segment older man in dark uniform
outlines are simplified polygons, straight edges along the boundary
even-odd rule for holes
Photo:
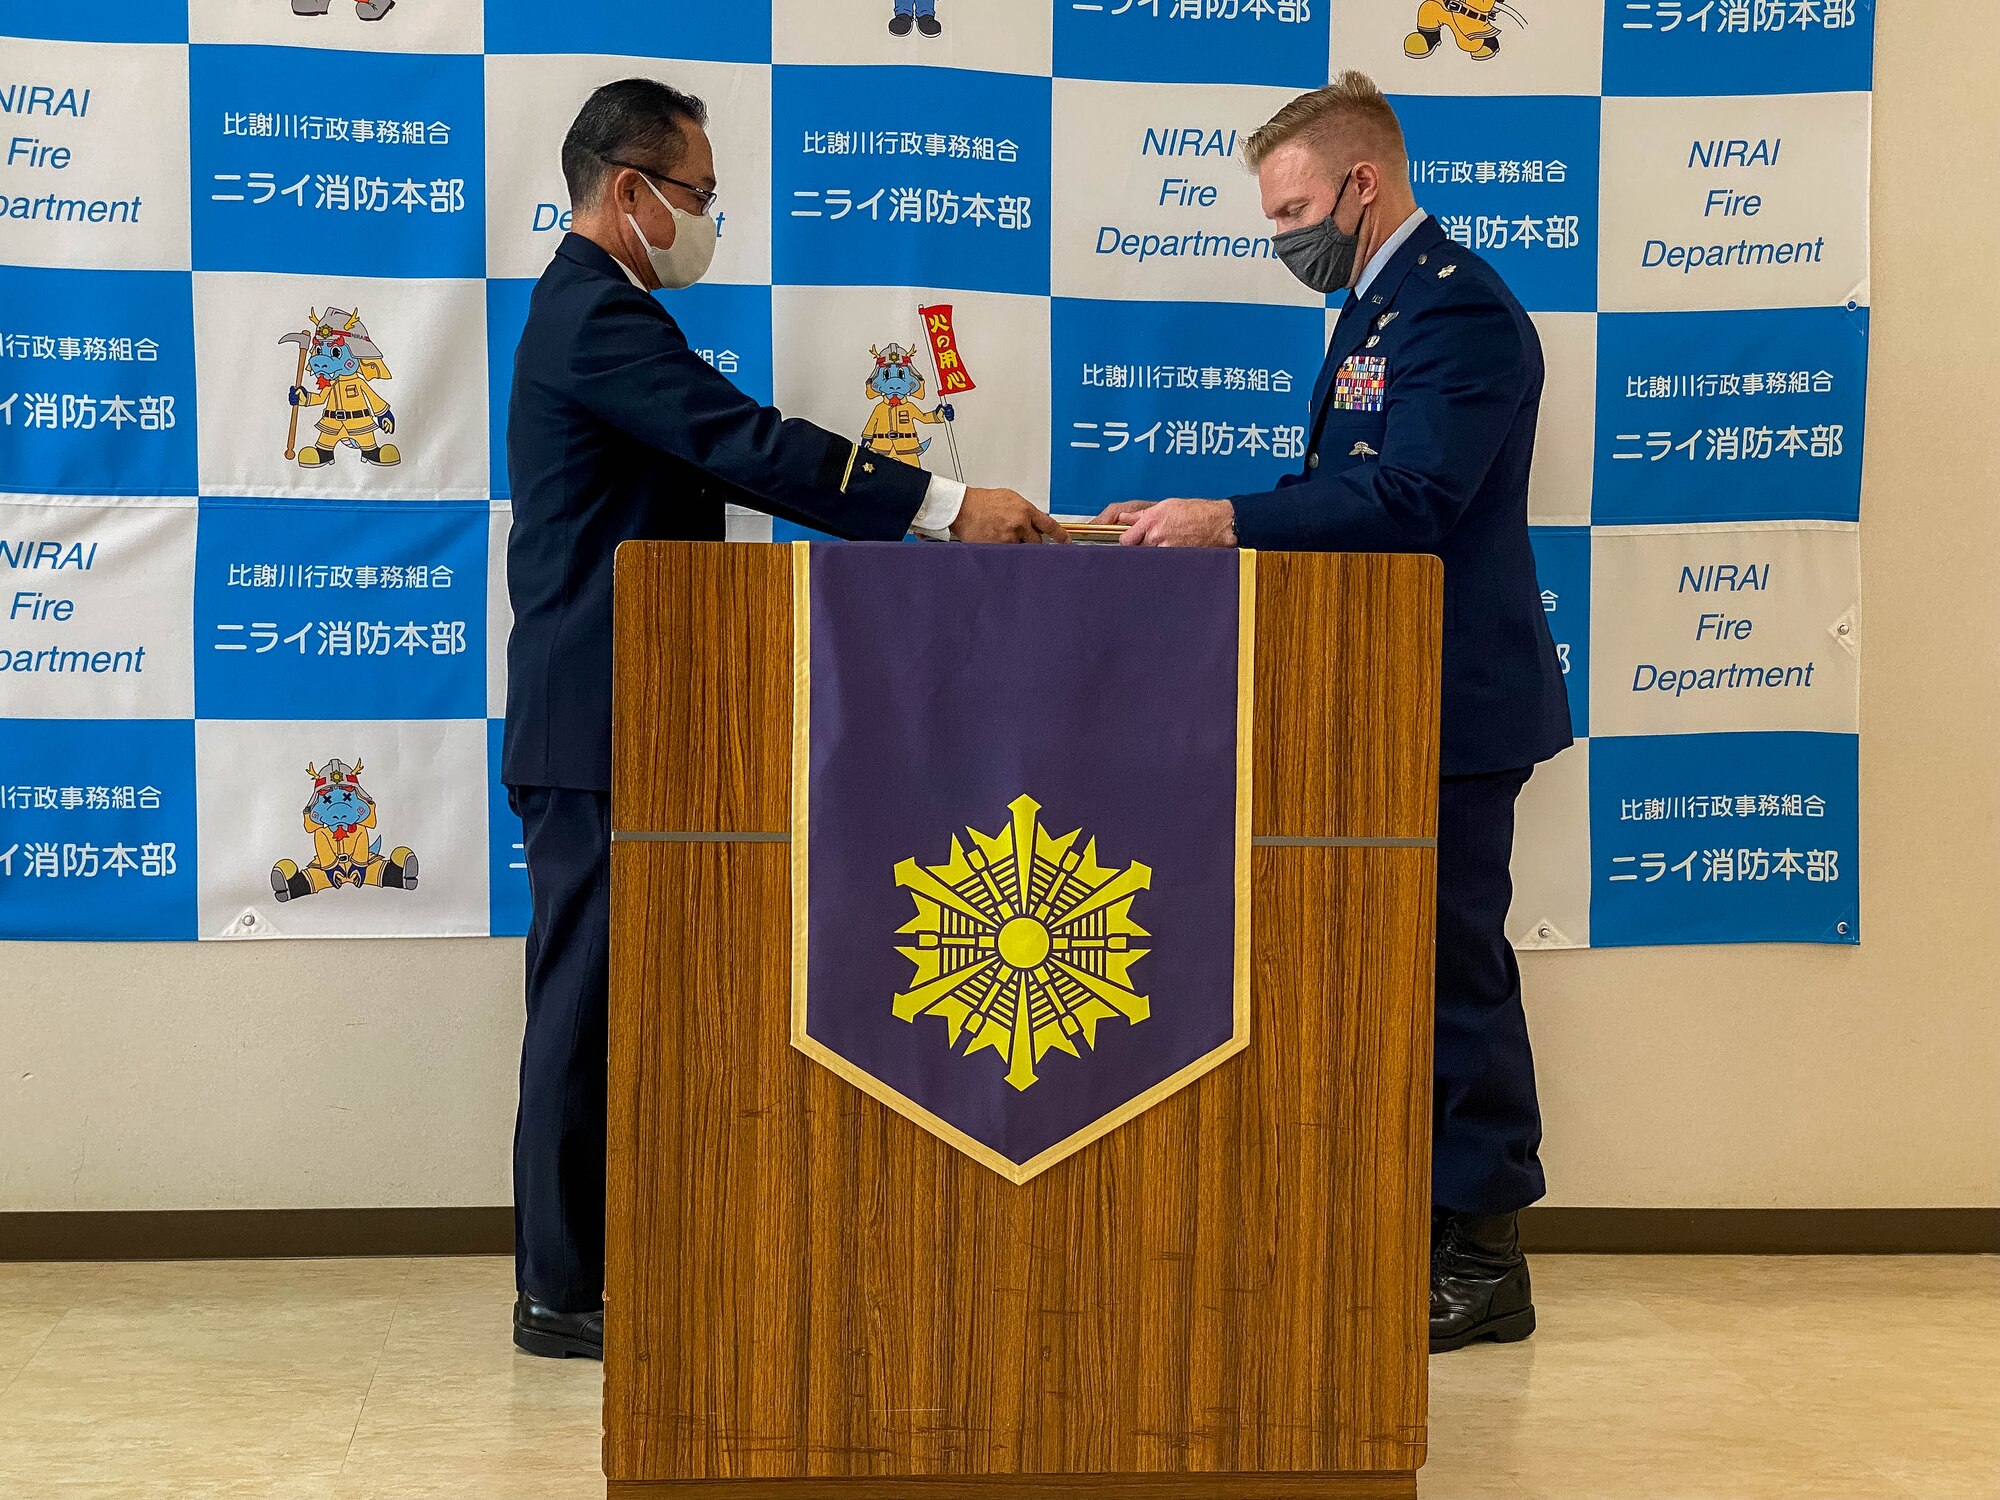
[[[1101,519],[1131,521],[1128,544],[1436,553],[1444,562],[1443,704],[1439,819],[1430,1343],[1434,1353],[1481,1339],[1523,1339],[1535,1326],[1528,1271],[1516,1237],[1516,1211],[1542,1195],[1541,1126],[1517,964],[1505,935],[1515,803],[1534,766],[1571,744],[1566,691],[1539,597],[1527,525],[1527,489],[1544,369],[1538,334],[1495,270],[1447,237],[1413,200],[1400,124],[1373,82],[1352,72],[1288,105],[1246,143],[1278,254],[1303,282],[1321,292],[1348,290],[1312,399],[1305,466],[1261,494],[1114,506]]]
[[[986,541],[1062,539],[1061,528],[1012,490],[967,488],[760,405],[702,361],[652,291],[689,286],[706,271],[715,247],[717,182],[702,102],[649,79],[630,79],[600,87],[583,106],[561,148],[574,225],[535,288],[516,360],[506,437],[513,510],[506,571],[512,610],[502,776],[523,826],[533,914],[527,939],[526,1014],[514,1156],[517,1270],[514,1342],[532,1354],[601,1357],[607,1030],[608,881],[613,556],[626,539],[723,539],[727,501],[853,538],[898,539],[908,531]]]

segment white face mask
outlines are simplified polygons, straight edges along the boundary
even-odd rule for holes
[[[653,246],[631,214],[624,216],[646,253],[654,273],[664,289],[676,290],[685,288],[700,280],[711,264],[716,247],[717,227],[712,216],[689,214],[675,207],[648,178],[647,185],[672,216],[675,227],[674,243],[664,249]]]

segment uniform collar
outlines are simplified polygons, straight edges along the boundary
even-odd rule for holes
[[[1421,207],[1414,209],[1372,256],[1352,290],[1352,295],[1357,298],[1365,291],[1392,257],[1408,240],[1428,217]]]
[[[608,275],[620,275],[638,289],[645,290],[634,273],[620,260],[588,237],[571,230],[559,244],[557,253],[578,264]]]

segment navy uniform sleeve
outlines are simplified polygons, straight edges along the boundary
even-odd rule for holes
[[[641,442],[686,461],[742,492],[746,500],[838,535],[861,539],[897,539],[905,534],[924,498],[930,478],[923,470],[856,450],[854,444],[807,421],[787,418],[747,396],[694,352],[669,318],[641,291],[620,287],[595,303],[570,344],[568,384],[575,398],[598,417]]]
[[[1271,491],[1234,497],[1237,537],[1243,547],[1434,553],[1478,491],[1513,426],[1526,392],[1527,364],[1521,336],[1509,308],[1495,300],[1455,300],[1414,314],[1404,341],[1403,368],[1392,373],[1385,401],[1385,426],[1380,457],[1324,476],[1291,477]]]

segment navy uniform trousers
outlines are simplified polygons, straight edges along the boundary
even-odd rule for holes
[[[1539,591],[1527,517],[1529,480],[1545,367],[1535,325],[1492,268],[1425,217],[1356,289],[1336,323],[1310,406],[1306,463],[1267,491],[1232,497],[1240,544],[1251,548],[1432,554],[1443,560],[1443,638],[1437,903],[1433,1203],[1461,1213],[1499,1213],[1525,1207],[1545,1191],[1538,1153],[1541,1129],[1517,964],[1505,937],[1515,802],[1533,767],[1572,743],[1567,693]]]
[[[1511,898],[1510,862],[1517,798],[1532,768],[1444,778],[1440,782],[1438,825],[1433,1133],[1433,1205],[1466,1213],[1512,1212],[1540,1198],[1546,1190],[1538,1153],[1542,1132],[1518,966],[1504,927]]]
[[[517,1274],[520,1287],[559,1312],[583,1312],[601,1306],[603,1269],[614,557],[629,540],[722,540],[727,503],[738,502],[841,536],[886,541],[903,537],[927,493],[929,475],[906,464],[856,464],[853,441],[759,405],[697,354],[662,303],[638,289],[605,249],[573,232],[564,238],[533,292],[515,361],[506,428],[513,513],[506,558],[511,612],[501,777],[524,827],[532,912],[526,948],[526,1021],[515,1146]]]
[[[520,1286],[557,1311],[585,1313],[602,1305],[605,1216],[604,1192],[607,1084],[610,797],[604,792],[563,788],[509,787],[509,803],[522,821],[533,912],[526,940],[526,1020],[514,1154],[516,1257]]]

